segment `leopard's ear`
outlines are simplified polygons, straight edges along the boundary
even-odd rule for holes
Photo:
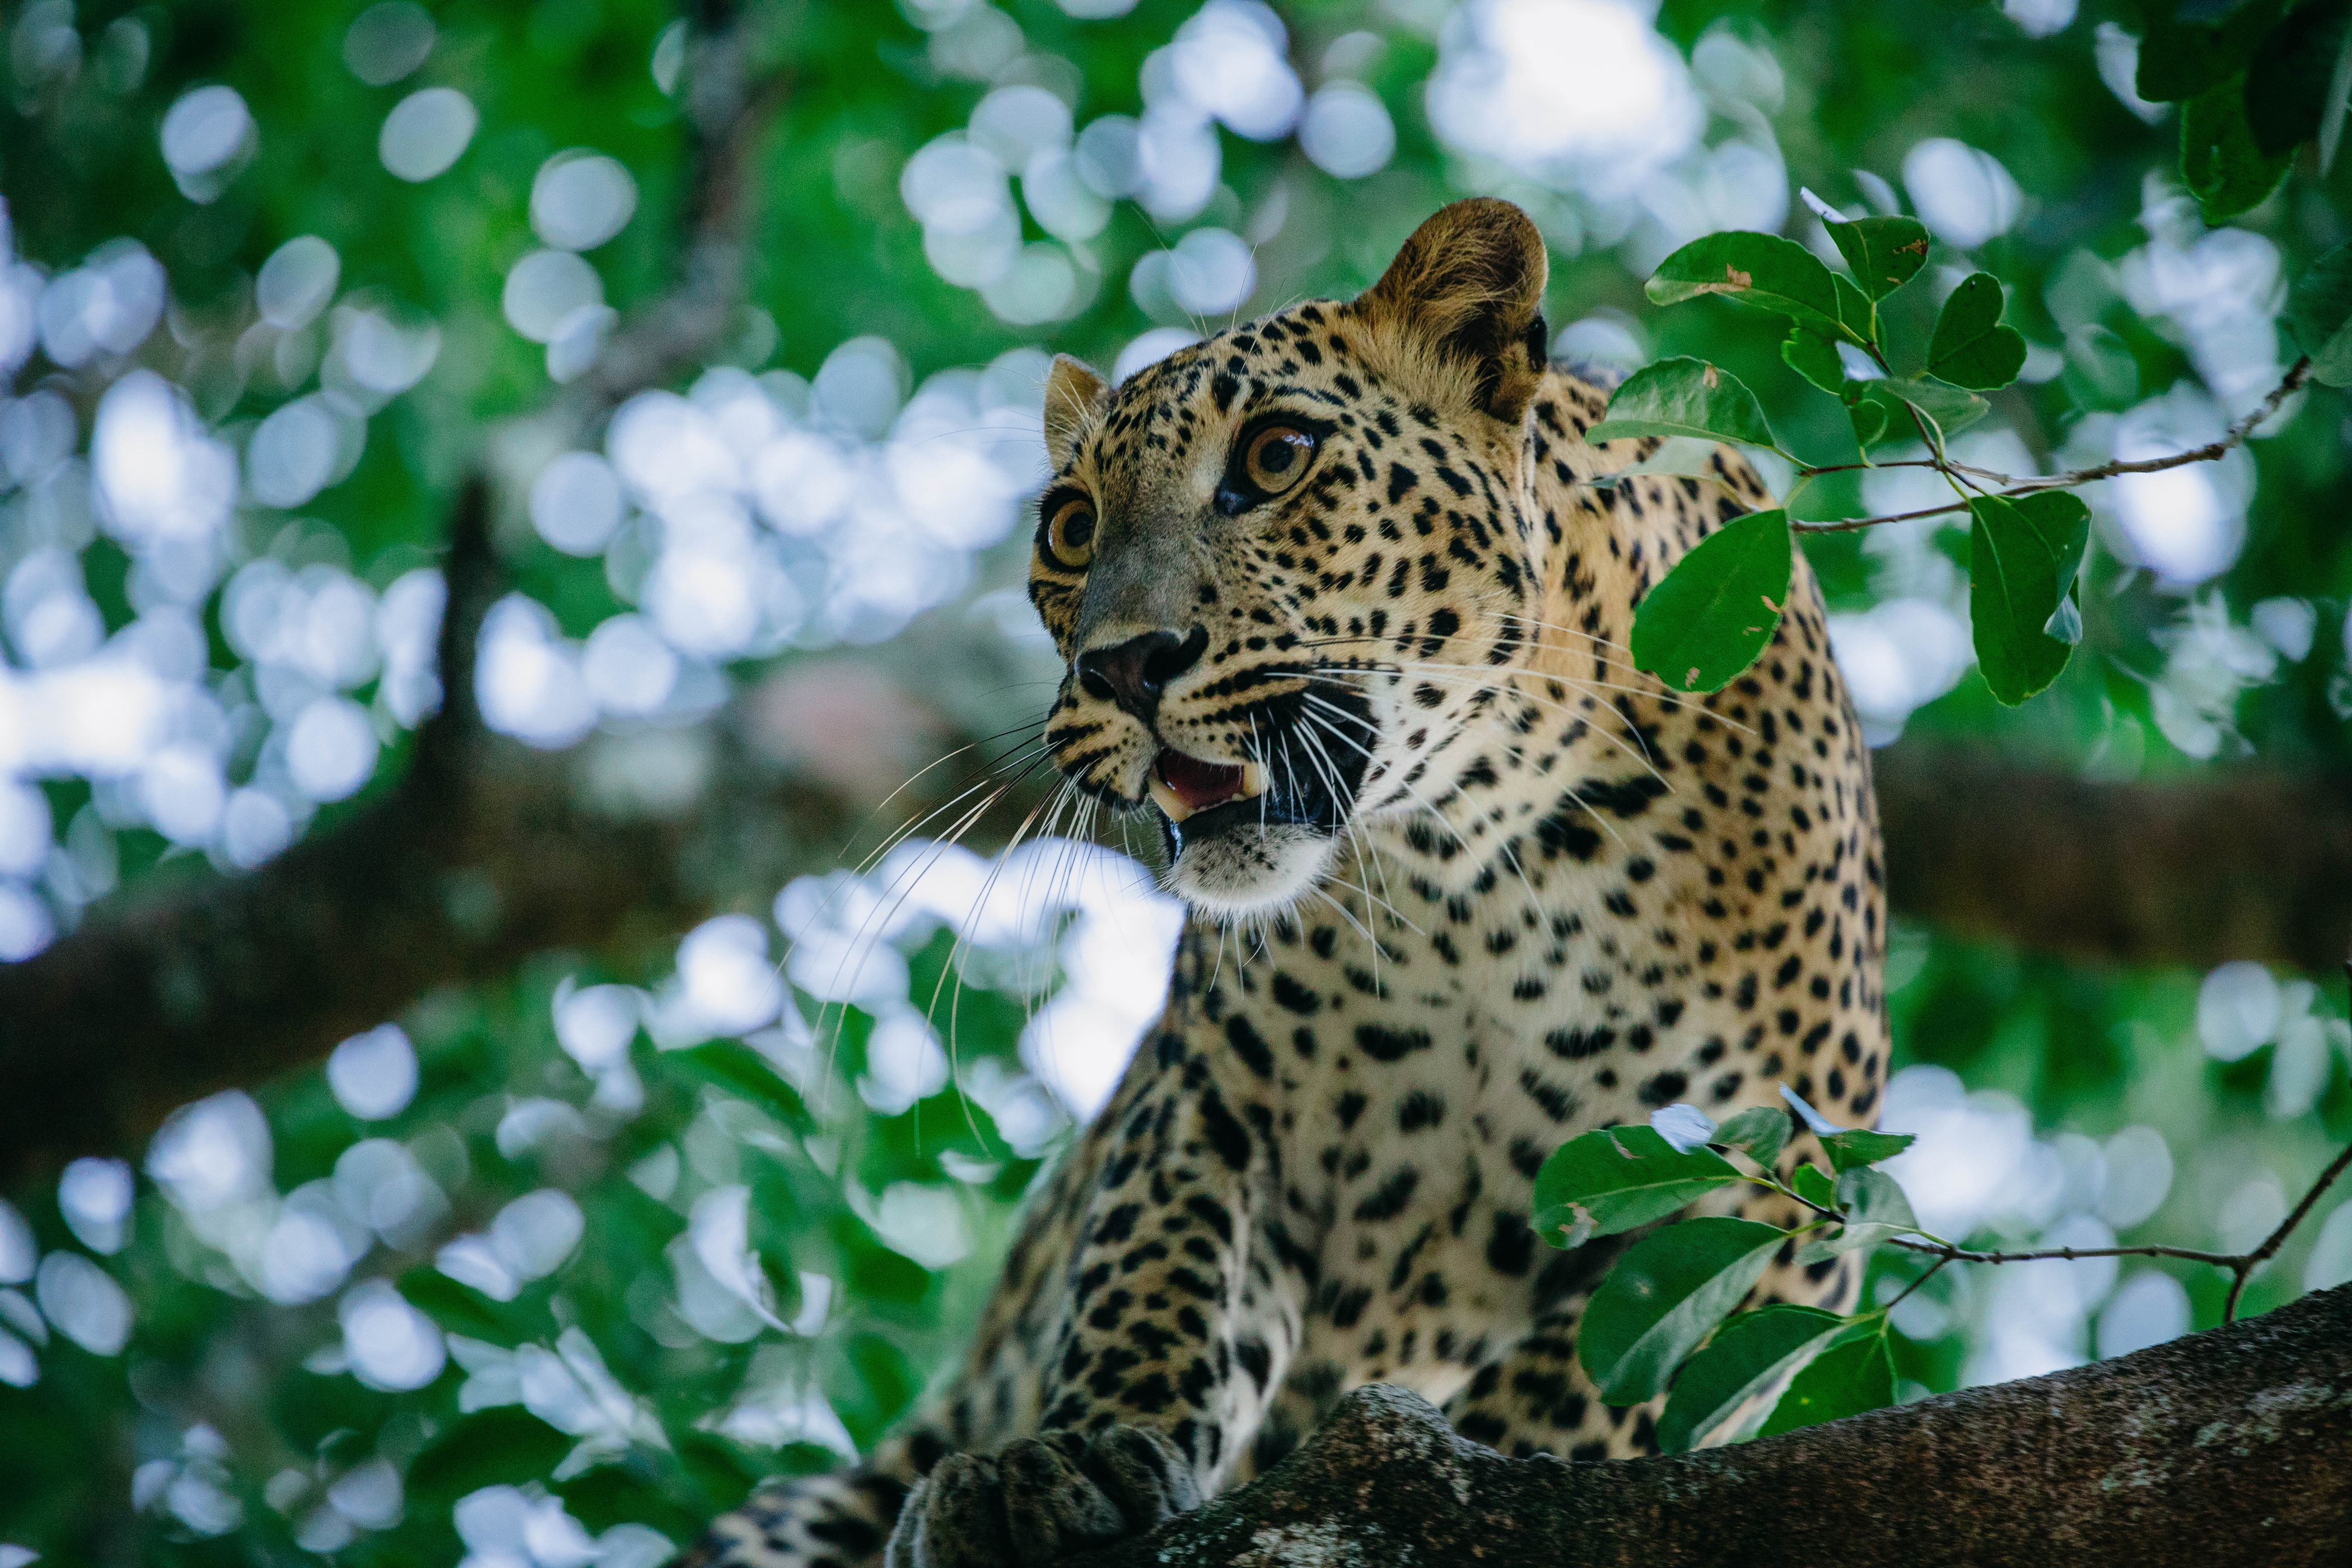
[[[1381,279],[1355,302],[1353,310],[1378,331],[1397,333],[1437,359],[1469,371],[1474,400],[1497,419],[1517,425],[1548,366],[1548,331],[1540,310],[1549,274],[1543,238],[1528,216],[1513,203],[1482,196],[1452,203],[1425,221],[1406,242]]]
[[[1100,411],[1108,393],[1108,384],[1082,362],[1067,354],[1055,355],[1045,384],[1043,416],[1045,437],[1052,467],[1057,473],[1069,460],[1076,444]]]

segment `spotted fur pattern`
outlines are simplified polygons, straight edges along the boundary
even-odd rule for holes
[[[852,1476],[777,1485],[716,1525],[691,1563],[1033,1564],[1154,1523],[1271,1463],[1353,1385],[1399,1382],[1443,1405],[1461,1433],[1507,1452],[1591,1458],[1655,1451],[1654,1408],[1603,1405],[1573,1358],[1577,1323],[1612,1245],[1552,1251],[1528,1224],[1534,1174],[1563,1139],[1688,1100],[1720,1117],[1793,1089],[1850,1123],[1873,1120],[1886,1058],[1880,856],[1865,748],[1829,652],[1818,592],[1801,557],[1782,625],[1757,668],[1714,698],[1678,697],[1633,668],[1625,651],[1634,605],[1685,550],[1767,496],[1748,467],[1718,452],[1706,478],[1610,477],[1655,443],[1587,443],[1604,395],[1542,362],[1543,247],[1517,208],[1480,200],[1441,211],[1357,301],[1306,303],[1224,332],[1113,388],[1059,361],[1046,400],[1052,507],[1081,497],[1097,524],[1084,552],[1041,533],[1032,595],[1067,658],[1164,630],[1193,649],[1150,704],[1108,700],[1073,674],[1048,719],[1047,738],[1067,778],[1110,805],[1154,816],[1145,781],[1160,747],[1268,772],[1264,819],[1203,837],[1170,823],[1171,883],[1193,903],[1162,1017],[1109,1103],[1035,1201],[971,1351],[917,1422]],[[1271,500],[1228,496],[1237,440],[1276,416],[1312,432],[1305,475]],[[1785,1253],[1757,1297],[1842,1305],[1852,1288],[1841,1264],[1797,1268]],[[1758,1200],[1737,1212],[1783,1222],[1794,1216]]]

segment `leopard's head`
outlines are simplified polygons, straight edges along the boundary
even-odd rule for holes
[[[1171,856],[1170,887],[1197,908],[1227,918],[1261,916],[1291,904],[1317,884],[1349,828],[1426,808],[1465,761],[1450,744],[1487,700],[1495,670],[1523,657],[1538,596],[1544,537],[1531,500],[1527,412],[1546,369],[1545,247],[1527,216],[1504,201],[1475,198],[1445,207],[1413,234],[1379,282],[1352,302],[1308,301],[1225,331],[1159,362],[1115,388],[1075,359],[1057,358],[1046,388],[1044,427],[1054,476],[1041,497],[1030,595],[1068,666],[1045,734],[1054,762],[1081,791],[1157,819]]]

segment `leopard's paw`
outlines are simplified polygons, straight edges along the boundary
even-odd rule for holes
[[[1169,1438],[1143,1428],[1114,1426],[1087,1440],[1071,1432],[1014,1441],[993,1458],[960,1454],[943,1459],[907,1499],[886,1552],[886,1568],[1036,1568],[1129,1535],[1146,1533],[1165,1519],[1197,1506],[1200,1498],[1189,1464]]]

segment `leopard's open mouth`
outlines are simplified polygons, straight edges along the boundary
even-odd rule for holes
[[[1265,794],[1269,784],[1264,764],[1252,760],[1237,764],[1220,763],[1163,747],[1153,760],[1147,784],[1151,797],[1171,822],[1181,823],[1197,815],[1234,802],[1253,799]]]
[[[1316,729],[1302,719],[1303,705],[1295,695],[1260,705],[1252,726],[1256,754],[1237,763],[1217,762],[1163,745],[1156,752],[1146,777],[1147,795],[1158,808],[1171,859],[1181,856],[1188,844],[1280,828],[1304,828],[1320,836],[1337,835],[1345,824],[1362,777],[1370,731],[1369,721],[1336,703],[1328,705],[1337,717]]]

